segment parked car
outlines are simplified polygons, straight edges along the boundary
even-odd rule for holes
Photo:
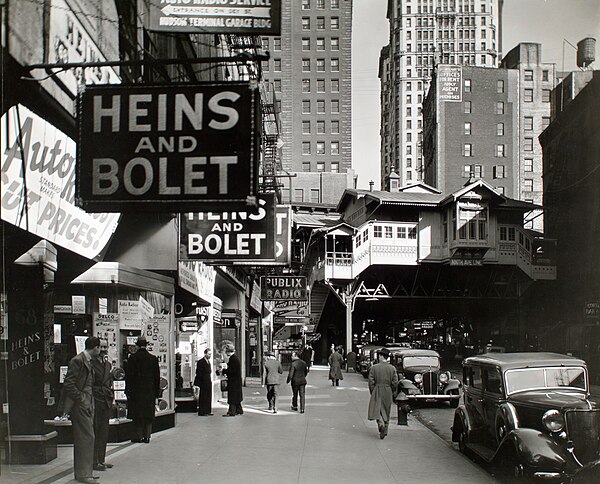
[[[367,379],[370,368],[374,363],[376,356],[376,350],[381,348],[381,345],[366,344],[358,349],[357,354],[357,372],[359,372]]]
[[[402,401],[409,404],[417,402],[448,402],[453,408],[459,405],[461,382],[457,379],[453,378],[451,373],[441,368],[440,354],[433,350],[423,349],[411,349],[401,348],[392,352],[390,362],[397,368],[399,379],[398,396],[397,401]]]
[[[527,353],[491,353],[469,357],[463,361],[464,404],[456,409],[452,429],[452,439],[463,453],[472,452],[487,461],[498,464],[500,469],[510,469],[515,476],[527,476],[569,481],[576,472],[586,464],[590,467],[600,456],[600,411],[589,398],[589,380],[587,367],[583,360],[559,354],[531,352]]]

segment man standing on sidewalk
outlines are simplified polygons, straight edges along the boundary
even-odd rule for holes
[[[297,352],[292,352],[292,362],[287,379],[287,383],[291,383],[293,395],[292,400],[292,410],[298,410],[298,394],[300,397],[300,413],[304,413],[305,409],[305,388],[307,383],[306,376],[309,370],[307,365],[299,356]]]
[[[126,375],[126,388],[128,417],[132,419],[135,435],[131,442],[138,442],[149,443],[155,412],[155,401],[160,395],[160,374],[158,358],[147,351],[147,341],[144,336],[140,336],[136,343],[138,350],[130,356],[125,367]]]
[[[69,397],[73,402],[71,416],[73,435],[74,473],[75,479],[79,482],[90,484],[97,483],[98,476],[93,476],[94,444],[94,409],[93,386],[93,370],[91,360],[97,358],[100,353],[100,340],[96,337],[88,337],[85,341],[85,349],[70,360],[64,382],[64,389]]]
[[[204,357],[197,361],[196,373],[194,381],[194,385],[199,388],[198,397],[198,416],[212,416],[212,382],[211,375],[212,371],[211,366],[211,349],[207,347],[204,351]]]
[[[269,410],[273,410],[273,413],[277,413],[277,401],[280,379],[280,375],[283,371],[280,361],[276,358],[272,352],[267,352],[264,367],[264,383],[267,388],[267,398],[269,405]]]
[[[388,428],[391,412],[391,407],[396,389],[399,381],[396,369],[389,362],[390,353],[388,349],[383,348],[378,351],[379,357],[379,362],[371,367],[369,372],[368,379],[369,390],[371,394],[368,409],[368,420],[377,420],[381,440],[388,434]]]
[[[222,371],[227,377],[228,404],[229,406],[228,411],[223,417],[233,417],[237,415],[242,415],[243,411],[241,403],[243,401],[241,367],[241,363],[235,352],[235,348],[232,344],[228,344],[225,350],[226,354],[229,358],[226,369]]]
[[[103,471],[114,466],[112,464],[105,462],[106,452],[109,430],[109,422],[114,399],[113,386],[113,376],[111,370],[111,364],[108,360],[108,341],[104,339],[100,341],[100,352],[99,356],[91,360],[94,375],[93,392],[95,409],[94,414],[94,430],[95,434],[94,457],[94,470]]]

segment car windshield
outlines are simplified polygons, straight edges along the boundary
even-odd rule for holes
[[[403,364],[404,368],[415,367],[431,367],[439,370],[439,358],[432,356],[408,356],[403,359]]]
[[[559,368],[535,368],[511,370],[506,372],[507,390],[508,394],[527,390],[551,388],[575,388],[581,390],[586,390],[585,370],[581,367],[561,367]]]

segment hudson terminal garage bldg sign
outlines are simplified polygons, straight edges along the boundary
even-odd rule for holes
[[[247,198],[256,194],[257,188],[259,105],[258,88],[245,81],[174,86],[90,86],[79,96],[79,135],[76,196],[78,205],[90,212],[157,211],[180,212],[197,210],[200,201],[203,208],[225,202],[246,203]]]

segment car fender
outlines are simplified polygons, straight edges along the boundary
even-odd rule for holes
[[[569,471],[574,472],[573,462],[565,447],[546,434],[535,429],[525,428],[518,428],[510,431],[501,443],[496,455],[497,456],[506,451],[515,451],[518,461],[530,469],[536,469],[559,472]]]
[[[460,394],[460,391],[461,385],[459,381],[455,379],[450,379],[444,389],[444,394],[449,394],[453,392],[458,390]]]
[[[471,432],[473,427],[472,424],[472,419],[468,411],[464,405],[459,405],[455,411],[453,423],[451,430],[452,430],[452,442],[458,442],[458,438],[460,431],[460,426],[467,430],[467,435]]]
[[[399,391],[403,391],[408,394],[415,393],[420,393],[419,389],[415,386],[411,380],[407,379],[400,379],[398,385],[398,389]]]
[[[503,402],[499,407],[496,414],[495,423],[496,428],[500,420],[503,420],[506,424],[509,431],[519,428],[519,423],[518,414],[513,404],[509,402]]]

